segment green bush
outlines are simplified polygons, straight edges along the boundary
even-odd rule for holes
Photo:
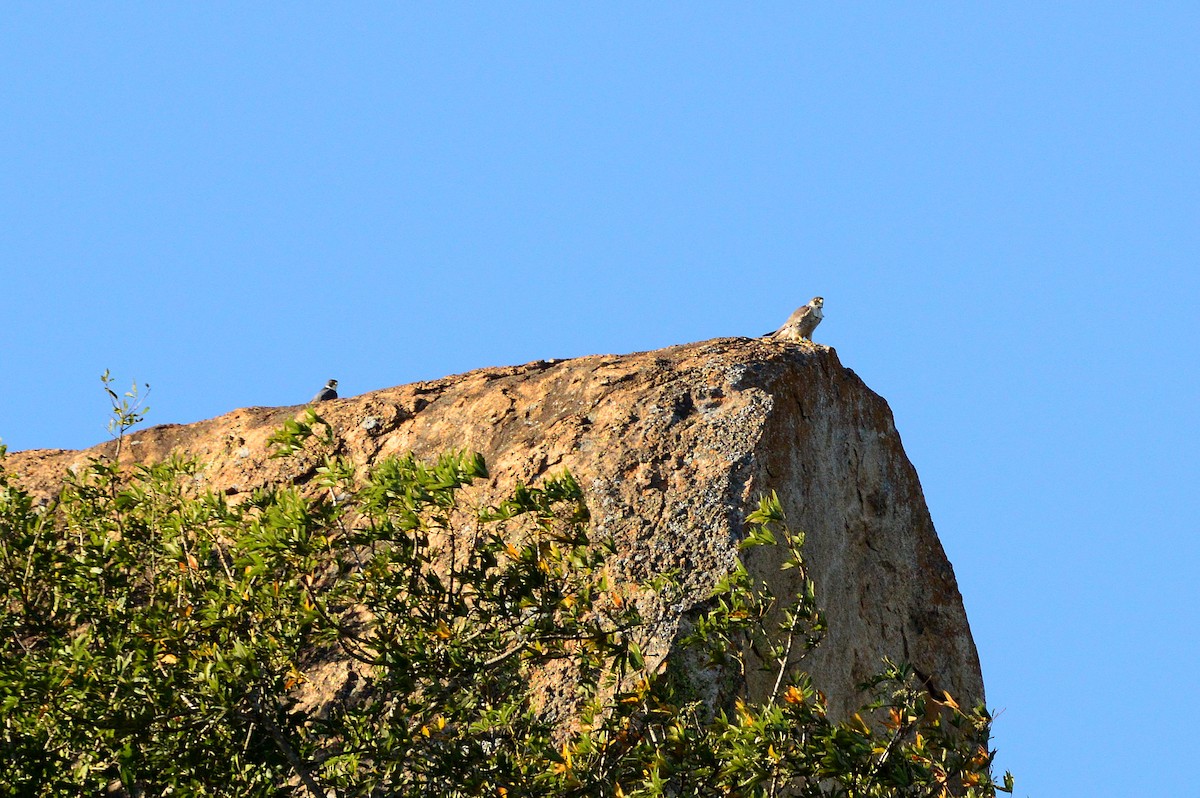
[[[386,459],[361,476],[341,457],[331,428],[311,411],[275,434],[279,455],[316,448],[324,463],[307,485],[269,488],[236,505],[198,487],[196,464],[179,458],[126,470],[99,458],[69,476],[57,499],[42,506],[0,470],[0,795],[73,796],[111,792],[142,796],[656,796],[991,796],[999,789],[990,778],[989,717],[983,708],[966,710],[917,686],[907,668],[886,663],[862,712],[841,723],[827,717],[823,698],[795,663],[820,640],[823,623],[795,536],[786,531],[777,499],[766,497],[749,517],[744,546],[785,546],[806,590],[780,599],[738,566],[691,615],[665,664],[642,656],[651,621],[644,608],[672,603],[681,588],[670,573],[645,584],[615,584],[609,577],[610,542],[592,539],[581,489],[566,472],[535,487],[519,486],[499,504],[473,507],[469,485],[488,474],[479,455],[449,452],[430,465],[409,457]],[[308,683],[320,664],[348,662],[346,687],[317,707]],[[696,667],[718,668],[731,686],[715,703],[697,696]],[[771,694],[752,701],[743,688],[750,668],[768,668]],[[543,686],[551,679],[574,689],[568,696],[548,696]]]

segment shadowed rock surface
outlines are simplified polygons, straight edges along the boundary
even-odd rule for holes
[[[860,704],[854,687],[879,669],[882,656],[909,662],[964,706],[984,701],[980,666],[954,575],[934,530],[917,475],[906,456],[886,402],[839,362],[835,350],[809,342],[727,338],[620,356],[604,355],[487,369],[326,402],[318,411],[344,435],[344,453],[360,465],[409,450],[429,459],[452,447],[483,453],[496,491],[569,467],[585,490],[595,529],[612,536],[618,547],[617,575],[631,579],[677,569],[689,591],[683,605],[651,608],[660,621],[647,649],[652,658],[666,655],[681,614],[696,604],[731,566],[746,513],[760,493],[777,491],[792,527],[806,532],[805,552],[829,625],[827,639],[806,664],[836,715]],[[270,459],[266,438],[303,407],[245,408],[197,424],[155,426],[127,437],[123,460],[157,461],[177,449],[201,461],[204,484],[235,499],[269,483],[305,482],[317,466],[316,458]],[[111,442],[83,451],[35,450],[10,454],[6,464],[29,489],[46,494],[57,489],[65,469],[115,449]],[[776,566],[759,550],[747,564],[752,573],[774,574]],[[324,689],[337,689],[334,673]],[[776,590],[789,588],[772,575]]]

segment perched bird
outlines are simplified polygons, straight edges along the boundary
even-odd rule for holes
[[[813,298],[810,302],[794,311],[777,331],[769,334],[770,337],[775,337],[787,340],[811,340],[812,333],[823,318],[822,310],[824,301],[823,297],[818,296]]]
[[[338,380],[334,379],[330,379],[321,391],[319,391],[310,403],[315,403],[328,400],[337,399],[338,395],[336,390],[338,385]]]

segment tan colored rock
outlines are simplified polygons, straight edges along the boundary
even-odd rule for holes
[[[497,490],[569,467],[584,488],[596,529],[613,537],[618,548],[617,572],[631,578],[677,569],[689,591],[683,605],[652,608],[660,617],[649,652],[664,656],[683,612],[701,600],[734,560],[745,513],[760,493],[777,490],[792,527],[807,532],[805,551],[829,625],[827,640],[807,664],[837,715],[860,703],[854,687],[879,669],[882,656],[911,663],[965,706],[984,700],[980,667],[954,575],[934,530],[916,473],[906,457],[887,403],[840,363],[833,349],[807,342],[733,338],[708,341],[622,356],[597,356],[488,369],[322,403],[318,411],[344,434],[346,455],[361,465],[408,449],[428,459],[451,447],[482,452]],[[265,484],[306,480],[315,461],[269,459],[267,437],[302,408],[245,408],[198,424],[157,426],[131,435],[122,459],[157,460],[178,449],[201,460],[205,484],[235,498]],[[8,466],[33,491],[52,492],[69,466],[114,449],[112,442],[84,451],[40,450],[9,454]],[[773,574],[775,565],[758,551],[746,565],[754,572]]]

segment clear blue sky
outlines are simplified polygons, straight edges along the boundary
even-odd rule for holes
[[[242,406],[302,403],[332,376],[347,395],[481,367],[765,332],[815,293],[828,299],[818,337],[890,402],[964,594],[994,708],[1000,767],[1016,772],[1019,796],[1194,795],[1197,640],[1200,225],[1200,5],[1112,3],[732,4],[662,4],[365,4],[330,11],[328,4],[7,4],[0,16],[0,365],[0,435],[11,448],[84,447],[107,437],[99,373],[152,384],[150,422],[192,422]]]

